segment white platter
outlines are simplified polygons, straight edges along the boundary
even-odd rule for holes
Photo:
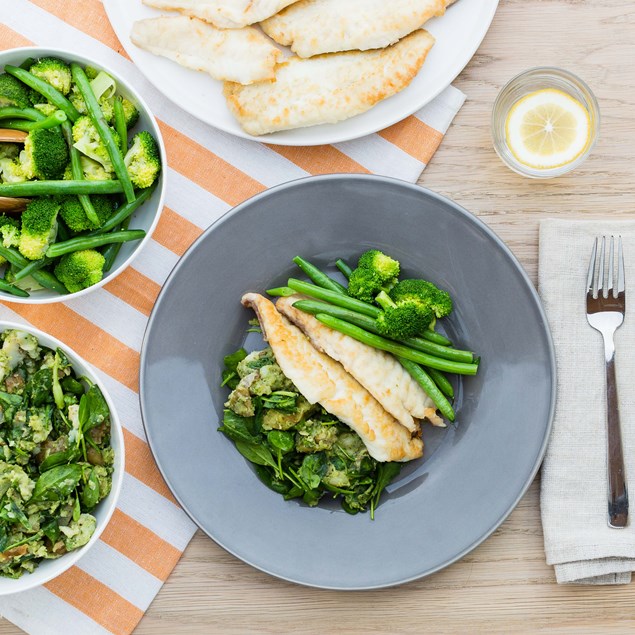
[[[410,86],[396,95],[380,103],[367,112],[342,122],[279,132],[259,137],[253,137],[245,133],[227,109],[222,92],[222,83],[202,73],[186,69],[164,58],[158,57],[136,47],[129,38],[134,20],[158,16],[161,12],[145,6],[138,0],[103,0],[107,14],[118,37],[128,54],[141,71],[155,87],[178,106],[209,125],[234,135],[278,145],[307,146],[342,142],[376,132],[402,120],[422,108],[448,86],[470,61],[486,34],[498,5],[498,0],[462,0],[449,8],[443,17],[431,20],[424,26],[436,37],[436,42],[423,67]]]

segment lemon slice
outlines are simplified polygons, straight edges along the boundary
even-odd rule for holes
[[[591,124],[588,112],[580,102],[564,92],[556,89],[542,89],[528,94],[513,105],[507,117],[505,129],[507,145],[514,156],[519,162],[529,167],[539,169],[551,169],[571,163],[585,151],[590,142]]]

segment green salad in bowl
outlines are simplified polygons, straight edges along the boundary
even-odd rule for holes
[[[121,482],[122,455],[121,432],[107,397],[88,368],[56,341],[46,335],[15,325],[0,332],[0,578],[14,578],[10,581],[0,579],[0,594],[12,591],[11,583],[25,574],[43,574],[49,579],[72,564],[80,549],[96,539],[112,512]],[[45,566],[59,560],[53,568]]]

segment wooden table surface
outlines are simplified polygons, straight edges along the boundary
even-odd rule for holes
[[[537,236],[539,219],[551,216],[585,218],[607,215],[633,216],[635,172],[635,4],[630,0],[502,0],[491,28],[477,54],[454,84],[469,96],[420,183],[455,200],[489,224],[510,247],[536,282],[537,274]],[[136,630],[139,635],[282,633],[537,633],[614,634],[635,632],[635,584],[611,587],[557,586],[552,569],[545,564],[538,498],[539,485],[536,481],[507,521],[488,540],[461,561],[433,576],[395,589],[348,593],[316,590],[285,583],[244,565],[199,532]],[[493,151],[488,127],[492,104],[500,87],[517,72],[538,65],[557,65],[575,72],[590,84],[600,103],[602,123],[599,143],[586,163],[568,176],[545,182],[523,179],[504,167]],[[17,628],[2,619],[0,635],[19,633]]]

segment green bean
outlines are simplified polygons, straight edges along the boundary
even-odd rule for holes
[[[17,287],[9,283],[2,279],[0,279],[0,290],[13,295],[20,297],[29,297],[29,293],[24,290]]]
[[[67,120],[67,116],[63,111],[57,110],[49,116],[39,121],[26,121],[22,119],[9,119],[2,122],[2,128],[20,130],[26,132],[30,132],[31,130],[55,128]]]
[[[377,335],[381,334],[374,319],[359,313],[340,307],[312,300],[301,300],[294,303],[293,306],[305,312],[315,315],[323,313],[345,321]],[[469,351],[460,350],[436,344],[419,337],[414,337],[398,340],[409,347],[440,358],[466,363],[474,363],[474,354]]]
[[[348,279],[349,279],[351,275],[353,270],[352,269],[343,259],[339,259],[335,262],[336,266],[344,276]]]
[[[46,119],[45,115],[36,109],[32,108],[24,108],[24,109],[13,107],[2,107],[0,110],[0,119],[24,119],[36,122]]]
[[[289,287],[283,286],[281,287],[272,288],[265,291],[267,294],[276,297],[288,297],[296,294],[296,291]]]
[[[127,203],[118,208],[113,216],[108,219],[101,227],[87,234],[89,236],[101,234],[105,233],[111,230],[128,218],[146,201],[151,197],[156,186],[156,182],[149,188],[144,189],[139,192],[141,192],[132,203]]]
[[[81,181],[85,180],[79,152],[73,143],[72,130],[71,125],[66,121],[62,126],[63,133],[69,148],[71,168],[72,176],[74,180]],[[78,199],[89,221],[96,226],[100,225],[100,220],[89,196],[85,194],[79,194]]]
[[[24,69],[10,65],[5,65],[4,71],[15,77],[39,93],[48,101],[64,112],[71,121],[75,122],[81,115],[69,100],[60,92],[52,86]]]
[[[46,252],[46,257],[53,258],[72,252],[89,249],[94,249],[101,246],[113,243],[121,243],[136,240],[140,240],[146,236],[145,230],[128,230],[126,231],[118,231],[100,235],[92,236],[79,236],[65,241],[52,244]]]
[[[406,358],[398,357],[399,361],[409,374],[413,377],[435,404],[441,413],[452,423],[455,419],[455,412],[449,402],[428,374],[419,366]]]
[[[382,313],[381,309],[369,304],[348,296],[341,293],[332,291],[294,278],[289,278],[287,285],[295,291],[333,304],[372,317],[377,317]]]
[[[52,259],[44,257],[37,260],[30,261],[25,267],[21,269],[15,274],[14,279],[16,281],[22,279],[36,271],[48,265],[52,262]]]
[[[331,278],[314,265],[299,256],[293,257],[293,261],[312,281],[312,282],[321,287],[339,293],[346,293],[346,288]]]
[[[319,313],[315,318],[327,326],[352,337],[368,345],[429,367],[448,372],[464,375],[475,375],[478,369],[478,363],[464,363],[432,356],[402,344],[368,332],[354,325],[329,315]]]
[[[39,270],[32,273],[32,276],[41,286],[55,290],[63,294],[68,293],[66,288],[52,273],[43,270]],[[13,248],[9,248],[0,243],[0,256],[4,257],[11,265],[19,270],[27,266],[30,261],[23,256],[18,251]]]
[[[102,194],[108,194],[119,193],[123,191],[122,183],[117,180],[96,180],[92,181],[76,180],[44,180],[40,181],[28,181],[12,183],[4,183],[0,184],[0,196],[15,197],[25,197],[45,195]]]
[[[452,342],[441,334],[429,329],[427,329],[422,333],[421,337],[427,340],[437,344],[441,346],[451,346]]]
[[[32,57],[28,57],[20,64],[20,68],[27,70],[29,70],[32,65],[35,64],[36,60]]]
[[[100,106],[93,92],[86,74],[79,64],[72,62],[71,67],[72,77],[84,100],[89,115],[107,149],[115,173],[122,185],[126,200],[129,203],[135,200],[135,194],[131,180],[124,162],[124,158],[112,132],[105,119]]]
[[[122,243],[114,243],[107,245],[102,254],[105,260],[103,271],[106,272],[110,271],[119,252],[121,248]],[[130,217],[127,217],[119,227],[120,230],[127,230],[129,226],[130,221]]]
[[[125,154],[127,150],[127,139],[128,137],[126,121],[121,97],[116,96],[114,100],[114,121],[115,127],[120,139],[120,147],[122,154]]]
[[[454,390],[451,384],[447,378],[442,372],[432,368],[426,368],[424,369],[440,390],[445,395],[451,399],[454,397]]]

